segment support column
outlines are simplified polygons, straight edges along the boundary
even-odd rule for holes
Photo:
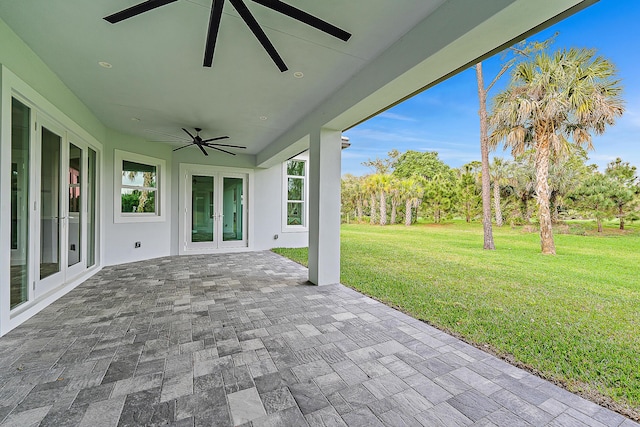
[[[309,281],[317,285],[335,284],[340,282],[340,229],[341,155],[341,131],[326,129],[319,129],[310,134],[309,187]]]

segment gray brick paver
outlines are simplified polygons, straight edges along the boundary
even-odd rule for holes
[[[170,257],[119,266],[107,267],[0,340],[0,425],[77,426],[121,425],[232,426],[234,421],[255,426],[465,426],[515,426],[522,425],[639,427],[637,423],[557,387],[434,328],[341,285],[322,287],[307,286],[307,269],[270,252]]]

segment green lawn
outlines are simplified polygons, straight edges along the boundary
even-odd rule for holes
[[[509,227],[493,228],[497,251],[482,251],[482,225],[457,223],[442,225],[421,224],[412,227],[396,226],[342,225],[341,282],[477,345],[488,345],[494,352],[512,359],[545,377],[561,382],[568,388],[597,400],[601,397],[616,403],[618,409],[634,417],[640,416],[640,231],[636,225],[623,235],[610,228],[604,236],[556,235],[557,256],[541,256],[538,235]],[[307,249],[275,249],[280,253],[306,265]]]

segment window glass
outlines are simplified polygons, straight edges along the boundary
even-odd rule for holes
[[[156,190],[157,166],[124,160],[122,160],[121,213],[156,213]]]
[[[286,209],[287,214],[286,221],[286,226],[305,226],[305,210],[306,206],[305,195],[305,174],[306,162],[302,160],[289,160],[286,164],[287,181],[286,194],[287,194]]]
[[[114,219],[115,223],[126,222],[156,222],[165,220],[165,185],[163,179],[166,164],[165,160],[119,150],[115,150],[115,182]]]
[[[305,161],[289,160],[287,163],[287,175],[298,176],[304,176],[305,174]]]
[[[303,203],[288,202],[287,207],[287,225],[303,225]]]
[[[304,192],[304,180],[299,178],[288,178],[288,200],[302,201]]]

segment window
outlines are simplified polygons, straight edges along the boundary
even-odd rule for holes
[[[164,160],[116,150],[115,157],[115,222],[164,221],[164,210],[162,205],[164,190],[162,180],[162,176],[165,166]]]
[[[306,215],[306,161],[297,159],[287,161],[285,165],[286,171],[286,218],[285,227],[306,228],[307,224]]]

